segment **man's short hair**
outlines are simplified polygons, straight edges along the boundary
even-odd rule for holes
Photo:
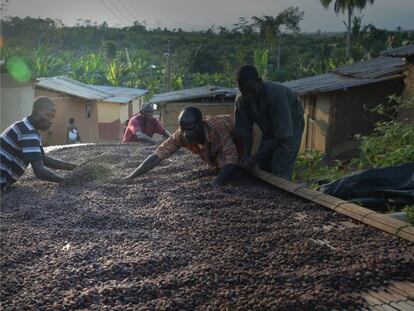
[[[189,107],[184,108],[180,114],[180,117],[184,116],[187,117],[191,117],[195,119],[193,120],[197,123],[201,122],[203,118],[201,110],[198,108],[193,106],[189,106]]]
[[[150,103],[145,103],[142,107],[141,112],[153,112],[154,110],[154,108],[152,104]]]
[[[236,74],[236,79],[238,86],[243,86],[249,83],[254,82],[259,82],[263,79],[261,79],[257,70],[253,65],[242,65],[238,70]]]
[[[74,118],[70,118],[69,121],[70,124],[72,124],[76,121],[75,120]]]
[[[55,107],[55,105],[53,101],[47,97],[45,96],[41,96],[39,97],[38,97],[34,100],[33,105],[32,112],[41,111],[52,109],[56,108]]]

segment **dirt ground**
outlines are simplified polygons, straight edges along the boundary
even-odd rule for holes
[[[414,246],[410,243],[349,219],[332,211],[288,194],[240,172],[222,189],[212,189],[209,184],[214,175],[196,156],[182,150],[143,177],[130,182],[121,182],[118,177],[128,175],[155,147],[115,145],[94,145],[51,151],[52,156],[81,163],[79,168],[66,174],[68,180],[63,186],[34,179],[30,168],[16,188],[1,199],[1,310],[72,310],[76,309],[101,310],[350,310],[363,308],[364,302],[357,293],[399,280],[414,280]]]

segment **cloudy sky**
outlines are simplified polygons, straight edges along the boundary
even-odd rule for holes
[[[298,7],[306,13],[301,25],[303,31],[310,32],[319,30],[324,31],[344,31],[344,26],[342,22],[346,17],[342,15],[336,15],[333,11],[332,7],[326,10],[321,6],[319,0],[10,0],[2,16],[16,16],[23,17],[27,16],[60,19],[65,25],[74,25],[78,19],[88,19],[101,23],[105,21],[111,26],[120,26],[131,25],[134,20],[145,20],[151,28],[157,27],[180,28],[187,30],[195,30],[206,29],[213,25],[231,26],[238,21],[239,17],[249,18],[253,16],[270,15],[276,15],[284,9],[290,6]],[[364,15],[363,24],[371,23],[380,28],[393,29],[400,26],[404,29],[414,29],[414,0],[375,0],[374,5],[368,5],[362,14]]]

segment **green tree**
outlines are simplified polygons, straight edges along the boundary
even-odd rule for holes
[[[363,10],[367,4],[373,4],[375,0],[334,0],[334,8],[335,14],[347,12],[348,16],[348,22],[346,23],[344,22],[347,30],[346,59],[349,59],[350,55],[351,43],[351,37],[352,27],[351,23],[352,19],[355,9]],[[333,0],[319,0],[325,9],[327,9],[333,1]]]
[[[102,44],[102,49],[104,54],[107,58],[111,59],[115,58],[117,50],[117,48],[115,44],[111,41],[104,41]]]
[[[297,8],[293,7],[289,7],[280,13],[275,17],[265,15],[261,17],[253,16],[252,19],[255,26],[259,28],[259,31],[264,40],[265,45],[270,49],[275,48],[276,43],[278,40],[279,44],[277,59],[278,69],[280,62],[281,44],[282,26],[283,26],[288,30],[295,32],[299,32],[300,28],[299,23],[303,19],[304,13]]]

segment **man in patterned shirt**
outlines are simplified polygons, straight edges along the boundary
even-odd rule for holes
[[[52,123],[52,119],[55,117],[56,111],[54,103],[48,97],[39,97],[34,100],[32,111],[30,115],[22,120],[15,123],[6,129],[0,136],[0,184],[2,192],[7,192],[12,184],[16,182],[24,172],[30,162],[33,169],[35,176],[41,179],[54,182],[62,182],[64,178],[45,167],[57,169],[72,170],[77,165],[55,159],[45,154],[41,142],[40,136],[38,130],[45,130],[49,129]]]
[[[180,113],[179,120],[179,124],[180,128],[168,139],[132,173],[125,179],[132,179],[149,171],[159,164],[163,160],[169,157],[182,147],[189,149],[192,152],[199,155],[203,161],[207,163],[211,167],[220,169],[219,174],[213,180],[212,185],[217,186],[222,185],[224,181],[235,169],[239,162],[239,156],[237,139],[235,133],[234,122],[231,117],[227,115],[211,117],[204,119],[200,110],[195,107],[187,107]]]

